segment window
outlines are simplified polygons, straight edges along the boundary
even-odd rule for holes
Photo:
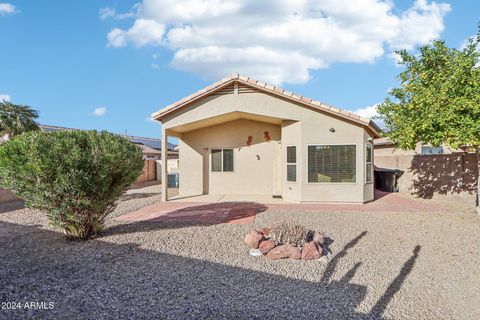
[[[443,154],[444,152],[443,147],[439,146],[441,147],[422,146],[421,149],[421,154],[424,155],[428,155]]]
[[[287,146],[287,181],[292,182],[296,182],[297,176],[296,178],[297,173],[296,160],[296,146]]]
[[[308,148],[308,182],[312,183],[323,182],[341,183],[356,182],[356,145],[310,145]]]
[[[367,183],[372,182],[372,172],[373,152],[373,148],[371,144],[367,144],[366,147],[366,178],[365,180]]]
[[[211,168],[212,172],[233,172],[233,149],[212,149],[211,156]]]

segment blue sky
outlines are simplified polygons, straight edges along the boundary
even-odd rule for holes
[[[442,37],[451,47],[458,47],[475,32],[479,21],[480,1],[391,1],[361,0],[352,5],[351,0],[322,2],[309,0],[297,1],[200,0],[88,1],[26,1],[0,0],[0,96],[19,104],[27,104],[40,111],[40,123],[86,129],[103,129],[115,132],[154,137],[160,137],[160,126],[147,119],[151,113],[233,72],[237,72],[279,85],[287,89],[332,105],[370,115],[374,108],[364,109],[383,101],[389,88],[396,86],[395,76],[402,70],[395,64],[393,51],[399,48],[412,49],[434,37]]]

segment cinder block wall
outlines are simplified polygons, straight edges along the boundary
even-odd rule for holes
[[[454,154],[430,155],[375,155],[375,166],[381,168],[399,169],[405,172],[398,181],[400,192],[412,194],[422,198],[431,198],[436,194],[444,195],[448,194],[475,193],[478,174],[475,154],[453,153]]]
[[[0,188],[0,203],[5,202],[7,202],[12,201],[19,200],[10,190],[6,189]]]

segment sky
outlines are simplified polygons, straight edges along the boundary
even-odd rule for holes
[[[276,85],[304,96],[368,117],[375,115],[375,105],[383,101],[390,89],[398,85],[396,77],[402,69],[397,63],[395,50],[404,49],[414,52],[417,47],[436,38],[443,38],[449,46],[459,48],[468,38],[476,33],[480,17],[480,0],[453,1],[361,0],[223,0],[63,1],[28,1],[0,0],[0,99],[31,106],[40,112],[39,123],[84,129],[93,129],[151,137],[160,137],[160,124],[150,120],[150,114],[234,72]]]

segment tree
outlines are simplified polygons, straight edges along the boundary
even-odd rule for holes
[[[26,132],[40,129],[35,121],[38,117],[38,112],[30,107],[23,105],[16,105],[7,101],[3,100],[0,104],[0,135],[4,137],[2,140],[6,141],[13,137]]]
[[[480,39],[480,27],[477,36],[470,38],[467,44],[461,49],[449,48],[442,40],[435,40],[428,44],[419,48],[418,55],[409,54],[406,50],[397,51],[401,58],[401,64],[406,68],[399,75],[400,87],[392,89],[383,103],[379,105],[378,112],[386,127],[385,135],[402,149],[413,149],[418,141],[435,146],[445,144],[455,149],[460,148],[474,148],[477,155],[477,168],[480,168],[480,53],[479,49]],[[480,177],[478,181],[476,200],[477,210],[479,210]]]
[[[86,240],[99,234],[103,229],[105,217],[116,207],[116,201],[139,176],[143,168],[142,150],[125,138],[108,132],[84,131],[59,131],[55,132],[33,131],[21,135],[0,145],[0,174],[3,186],[12,190],[15,194],[24,199],[28,207],[46,211],[50,223],[64,231],[67,236]]]

